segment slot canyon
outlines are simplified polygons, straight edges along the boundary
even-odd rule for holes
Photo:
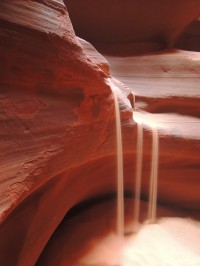
[[[0,183],[0,266],[167,266],[200,266],[200,58],[200,0],[39,0],[0,0]]]

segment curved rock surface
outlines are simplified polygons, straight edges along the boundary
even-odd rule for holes
[[[142,172],[143,183],[142,184],[142,196],[145,200],[148,198],[151,155],[151,138],[153,128],[157,128],[159,135],[159,170],[158,193],[158,199],[161,203],[174,205],[175,203],[185,208],[190,208],[199,209],[200,204],[199,199],[200,192],[198,188],[200,170],[199,168],[200,162],[199,158],[200,120],[199,106],[200,102],[200,74],[199,70],[200,62],[200,55],[196,52],[189,52],[178,50],[166,50],[166,51],[143,55],[144,56],[117,56],[105,55],[110,65],[110,71],[112,75],[130,88],[135,96],[135,112],[133,112],[133,119],[143,125],[144,129],[143,167]],[[125,173],[133,170],[128,170],[131,164],[128,158],[128,150],[127,153],[127,163],[125,167]]]
[[[191,208],[199,208],[199,196],[200,192],[198,188],[200,171],[199,167],[200,163],[199,157],[200,121],[200,111],[199,107],[200,101],[200,54],[197,52],[191,52],[179,50],[166,50],[166,51],[143,55],[144,56],[115,56],[105,55],[110,65],[110,71],[112,75],[121,81],[131,89],[135,96],[135,111],[132,117],[137,121],[143,124],[146,134],[144,140],[144,160],[143,179],[145,180],[149,174],[150,169],[148,157],[151,145],[151,137],[152,128],[158,128],[160,139],[159,175],[158,192],[160,201],[164,203],[170,203],[183,201],[185,206],[190,205]],[[148,195],[149,181],[143,183],[143,196]],[[184,196],[186,190],[188,194]],[[143,112],[149,112],[153,114]]]
[[[104,72],[109,76],[110,76],[110,73],[109,66],[108,62],[105,57],[100,54],[90,43],[83,39],[79,38],[78,39],[84,50],[87,54],[99,67]]]
[[[1,174],[0,213],[1,220],[0,231],[0,265],[17,265],[21,266],[34,265],[50,237],[69,209],[78,203],[86,199],[111,193],[116,191],[116,137],[113,100],[111,89],[112,81],[119,97],[123,131],[124,162],[125,176],[125,188],[128,192],[134,190],[134,176],[135,170],[137,127],[132,118],[132,111],[128,96],[134,105],[133,97],[125,85],[115,79],[110,79],[109,69],[106,61],[87,42],[76,39],[66,8],[61,0],[23,1],[12,0],[0,2],[0,52],[1,58],[0,85],[1,151],[0,170]],[[159,202],[166,204],[176,204],[177,207],[198,210],[199,206],[199,168],[198,149],[199,141],[193,138],[179,138],[169,130],[162,135],[161,169],[162,177],[159,186]],[[151,129],[147,126],[145,130],[144,175],[144,182],[142,186],[142,199],[148,199],[148,182],[151,157]],[[192,75],[198,75],[198,68],[195,64],[196,70],[191,70]],[[118,78],[126,84],[125,80],[121,79],[125,71]],[[111,74],[114,69],[109,57],[111,64]],[[187,178],[193,172],[193,178]],[[194,68],[193,61],[189,67]],[[125,73],[129,74],[129,67]],[[149,98],[150,103],[154,97]],[[178,65],[177,74],[180,69]],[[197,113],[195,107],[193,112]]]
[[[141,224],[136,235],[133,219],[133,210],[134,202],[130,199],[125,199],[125,226],[127,233],[123,242],[115,235],[116,225],[116,201],[107,199],[106,201],[101,201],[77,212],[72,212],[67,215],[52,237],[39,259],[36,265],[47,266],[53,266],[56,264],[62,266],[68,265],[73,266],[81,265],[82,266],[113,266],[118,265],[123,266],[130,265],[130,266],[139,264],[143,266],[147,264],[156,265],[165,265],[167,262],[170,266],[185,265],[198,265],[200,261],[199,242],[198,235],[200,231],[200,224],[189,219],[177,218],[177,213],[180,217],[184,217],[184,214],[167,208],[158,208],[157,212],[158,224]],[[147,204],[141,201],[140,208],[141,206],[140,221],[145,221],[148,208]]]
[[[200,16],[199,18],[193,21],[188,25],[175,44],[175,47],[181,49],[185,50],[194,51],[200,52]]]
[[[166,112],[176,113],[198,117],[200,116],[199,110],[200,88],[200,53],[172,49],[174,50],[164,50],[166,51],[137,56],[132,55],[126,56],[117,56],[105,55],[110,65],[110,71],[113,76],[117,78],[133,91],[137,99],[136,103],[136,107],[140,108],[145,111],[153,113],[168,113]],[[124,44],[124,48],[126,51],[126,47]]]
[[[107,75],[87,56],[75,35],[65,6],[61,0],[47,1],[0,1],[0,55],[1,59],[0,68],[0,99],[1,137],[0,141],[1,151],[0,170],[1,174],[0,185],[0,265],[33,265],[53,232],[71,206],[83,199],[102,192],[106,186],[106,182],[94,182],[95,172],[88,178],[89,182],[93,182],[95,186],[84,189],[84,181],[87,186],[87,180],[81,179],[79,167],[84,167],[88,164],[93,167],[92,161],[97,161],[108,156],[114,165],[115,157],[115,127],[113,99],[110,86],[106,80]],[[129,104],[124,111],[124,119],[131,116],[130,104],[124,95],[125,105]],[[108,181],[107,190],[112,190],[113,180]],[[83,191],[77,191],[83,187]]]
[[[140,0],[134,1],[126,0],[122,1],[108,0],[97,1],[89,0],[84,1],[80,0],[69,1],[65,0],[69,10],[70,17],[74,26],[77,35],[93,43],[152,43],[160,43],[164,46],[173,44],[177,37],[190,22],[200,14],[200,0],[189,0],[163,1],[155,0],[151,1],[145,0]]]

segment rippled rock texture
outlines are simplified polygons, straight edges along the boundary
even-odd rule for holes
[[[1,148],[0,177],[1,192],[0,197],[0,265],[34,265],[34,264],[50,236],[71,206],[89,196],[93,196],[105,190],[113,190],[115,183],[112,177],[108,183],[102,180],[100,174],[96,181],[95,165],[101,165],[108,158],[114,166],[115,162],[115,128],[113,100],[110,86],[106,80],[107,75],[87,56],[75,35],[65,6],[62,1],[0,1],[0,54],[1,60],[0,69],[0,101],[1,135],[0,144]],[[100,173],[104,174],[106,164],[100,169]],[[88,170],[91,173],[89,176],[85,176]],[[113,177],[115,174],[115,169],[113,165]],[[131,108],[127,107],[125,113]],[[124,100],[128,103],[125,95]],[[92,168],[88,169],[88,165]]]
[[[195,93],[189,99],[176,83],[182,81],[183,76],[191,75],[197,82],[192,83],[193,90],[198,89],[199,61],[197,52],[194,60],[190,58],[191,54],[174,51],[138,58],[131,54],[128,58],[110,57],[104,58],[86,41],[76,37],[66,8],[62,0],[26,1],[9,0],[0,2],[0,116],[1,120],[0,137],[1,154],[0,167],[0,265],[17,265],[21,266],[34,265],[49,239],[70,208],[87,199],[116,192],[116,135],[113,98],[111,89],[115,88],[119,99],[122,124],[125,179],[125,190],[134,194],[136,155],[137,157],[136,143],[137,135],[136,116],[132,112],[131,103],[134,108],[134,98],[127,87],[131,87],[136,96],[136,109],[148,111],[155,113],[161,110],[181,110],[180,114],[186,114],[186,108],[190,110],[189,114],[198,119],[199,115],[197,108],[199,96]],[[183,136],[172,120],[174,127],[165,129],[161,126],[162,131],[161,162],[158,200],[160,204],[169,204],[195,212],[199,209],[199,136],[195,127],[193,134]],[[182,1],[183,7],[187,12],[179,21],[175,30],[170,31],[174,21],[165,1],[163,8],[171,18],[169,25],[161,29],[153,26],[160,25],[153,19],[149,29],[139,27],[139,41],[144,42],[156,43],[156,47],[165,42],[172,42],[177,34],[195,15],[199,1]],[[106,29],[103,25],[108,17],[109,12],[102,21],[95,18],[99,24],[95,30],[106,43],[112,40],[117,47],[116,52],[124,47],[130,54],[133,47],[126,43],[118,46],[120,38],[128,43],[130,35],[130,28],[122,29],[127,26],[126,20],[121,20],[121,31],[116,30],[119,25],[112,20]],[[147,124],[144,135],[144,162],[142,192],[141,198],[148,201],[149,177],[151,158],[152,135],[151,127]],[[171,85],[167,79],[168,88],[161,82],[163,90],[155,90],[149,95],[149,87],[156,87],[152,80],[154,73],[156,78],[166,76],[173,79]],[[101,36],[100,26],[106,31],[113,25],[113,31]],[[176,101],[173,93],[167,89],[174,85],[174,91],[179,88]],[[70,11],[76,1],[65,1]],[[145,89],[144,95],[136,90],[141,86]],[[79,14],[84,14],[84,9],[79,6]],[[115,16],[119,10],[117,4]],[[123,6],[127,9],[126,1]],[[145,85],[142,81],[149,81]],[[76,23],[71,16],[75,27]],[[136,72],[133,68],[136,63]],[[145,79],[144,73],[149,79]],[[185,101],[191,105],[185,105]]]
[[[152,128],[157,128],[159,135],[159,142],[158,199],[165,204],[183,204],[183,207],[190,208],[199,209],[200,204],[199,197],[200,192],[199,187],[200,162],[199,158],[200,120],[200,111],[199,107],[200,101],[200,54],[197,52],[191,52],[179,50],[165,50],[165,51],[148,54],[140,56],[117,56],[105,55],[110,65],[110,70],[112,75],[121,81],[132,90],[135,96],[135,112],[133,112],[133,118],[144,126],[143,168],[142,176],[143,180],[142,189],[142,194],[145,199],[148,194],[149,187],[150,165]]]

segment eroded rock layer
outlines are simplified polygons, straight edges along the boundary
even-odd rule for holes
[[[200,97],[200,56],[198,52],[191,52],[179,50],[164,50],[166,51],[137,56],[132,55],[126,56],[106,55],[110,68],[111,75],[121,81],[132,90],[135,96],[135,110],[133,113],[133,119],[142,125],[144,129],[143,157],[142,182],[142,197],[148,199],[149,183],[149,179],[151,167],[151,145],[152,129],[157,128],[159,136],[159,158],[158,181],[158,202],[166,204],[181,204],[183,208],[199,209],[200,200],[199,182],[200,164],[199,155],[200,109],[199,111]],[[125,174],[128,172],[129,162],[126,166]],[[122,47],[126,50],[126,44]],[[187,195],[183,196],[187,190]]]
[[[200,116],[199,108],[200,94],[200,86],[199,82],[200,78],[200,53],[173,49],[174,50],[165,50],[165,51],[138,56],[131,55],[127,56],[117,56],[105,55],[110,65],[110,70],[112,75],[121,81],[133,91],[137,99],[136,107],[140,108],[148,112],[155,113],[176,113],[198,117]],[[126,51],[126,45],[122,48]]]
[[[1,151],[0,170],[1,174],[0,213],[1,220],[0,235],[0,265],[33,265],[41,252],[52,233],[60,222],[69,208],[90,194],[94,195],[99,190],[98,183],[88,190],[84,186],[84,177],[80,177],[79,166],[105,156],[111,156],[111,161],[115,159],[115,129],[113,100],[110,87],[105,79],[107,75],[87,56],[75,35],[65,6],[62,1],[11,1],[0,1],[0,54],[1,60],[0,69],[0,99],[1,137],[0,141]],[[76,190],[71,189],[71,185],[76,187]],[[65,187],[69,188],[68,193]],[[92,178],[89,182],[94,182]]]
[[[110,77],[108,62],[87,42],[76,38],[65,6],[62,0],[26,1],[0,1],[0,54],[1,60],[0,69],[0,101],[1,135],[0,144],[1,150],[0,173],[0,265],[17,265],[21,266],[34,265],[49,239],[69,209],[86,199],[116,192],[116,136],[113,97],[111,91],[113,83],[119,99],[122,124],[125,179],[125,190],[134,193],[137,129],[128,96],[134,107],[134,97],[121,81],[128,85],[128,75],[134,72],[127,63],[121,73],[120,58],[109,60],[112,72],[119,80]],[[184,136],[175,130],[169,129],[162,131],[160,163],[161,161],[158,201],[164,204],[174,204],[179,208],[198,210],[200,193],[198,189],[199,179],[198,138]],[[141,198],[148,199],[149,175],[151,160],[152,130],[147,124],[145,130],[143,182]],[[136,107],[145,106],[144,110],[160,110],[161,106],[155,96],[148,97],[138,94],[134,87],[144,86],[132,79],[130,83],[140,100]],[[199,75],[198,65],[184,57],[180,53],[180,63],[189,63],[187,70],[195,77]],[[170,58],[168,64],[158,64],[163,75],[170,71],[171,65],[180,71],[180,65],[171,64]],[[129,33],[122,30],[119,35],[105,33],[118,43],[118,36],[128,42]],[[150,74],[157,73],[157,68],[144,68],[146,60],[137,63],[137,72],[141,63],[145,72]],[[190,1],[192,8],[187,10],[187,21],[193,17],[193,10],[200,1]],[[190,113],[197,114],[197,103]],[[136,58],[126,58],[132,63]],[[166,96],[163,103],[169,102]],[[161,57],[155,55],[159,62]],[[151,107],[154,99],[156,104]],[[147,39],[140,36],[142,41]],[[185,0],[183,7],[187,7]],[[195,102],[194,96],[191,105]],[[194,71],[188,69],[195,67]],[[119,66],[119,71],[114,67]],[[192,178],[187,177],[192,173]]]

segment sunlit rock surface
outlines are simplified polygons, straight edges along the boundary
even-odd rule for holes
[[[165,50],[167,51],[138,56],[114,56],[106,55],[107,60],[109,61],[111,74],[122,82],[132,90],[137,98],[136,107],[152,113],[166,113],[168,112],[189,115],[199,117],[200,115],[199,107],[200,89],[200,53],[180,50]],[[126,46],[124,44],[124,50],[126,50]]]
[[[103,71],[109,76],[110,74],[109,70],[109,66],[108,62],[105,57],[102,56],[90,43],[83,39],[79,38],[78,39],[84,50],[87,54],[102,70]]]
[[[200,54],[197,52],[193,52],[178,50],[166,50],[166,51],[137,56],[117,56],[105,55],[110,65],[110,71],[113,76],[122,82],[132,90],[135,96],[135,110],[133,113],[133,119],[143,125],[144,131],[142,182],[142,194],[144,198],[148,198],[151,157],[152,133],[152,128],[157,128],[159,136],[159,155],[158,184],[158,200],[163,203],[172,204],[180,204],[187,208],[199,209],[200,203],[199,177],[200,173],[200,161],[199,156],[200,140],[200,111],[199,107],[200,103]],[[127,164],[125,174],[129,167],[130,163],[127,150]]]

